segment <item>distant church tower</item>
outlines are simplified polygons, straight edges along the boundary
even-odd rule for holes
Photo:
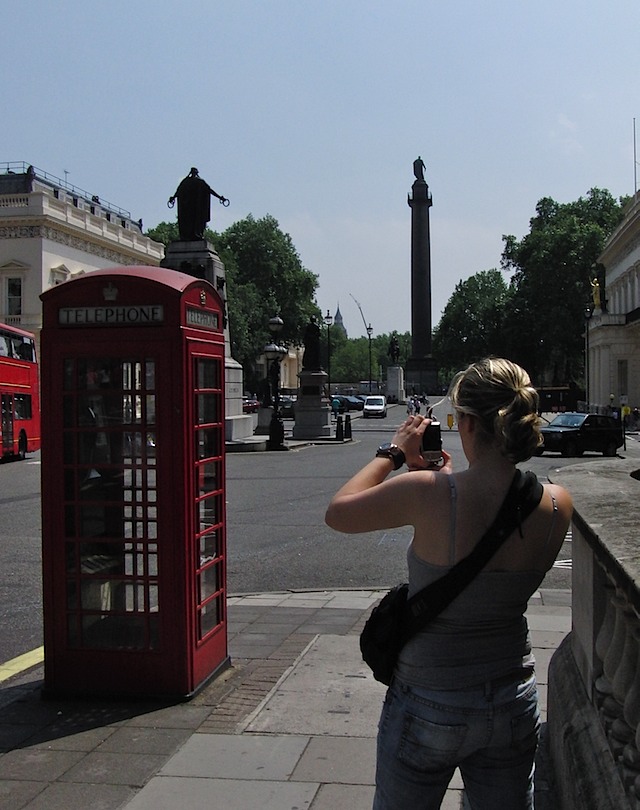
[[[341,313],[338,305],[334,319],[334,328],[337,328],[341,330],[345,337],[348,337],[346,329],[343,322],[343,317]]]

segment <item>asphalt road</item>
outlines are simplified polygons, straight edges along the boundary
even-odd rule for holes
[[[235,454],[227,456],[228,544],[228,587],[230,593],[245,593],[291,589],[385,587],[405,578],[406,553],[412,531],[407,527],[358,535],[340,535],[324,525],[324,514],[328,502],[339,486],[371,458],[379,444],[390,439],[396,426],[405,416],[404,406],[391,407],[386,420],[352,419],[353,442],[342,445],[319,445],[292,450],[287,453]],[[563,564],[549,574],[545,587],[570,588],[570,543],[568,539],[559,556]],[[550,455],[532,459],[523,465],[545,480],[556,468],[576,461]],[[455,468],[466,466],[457,432],[443,430],[443,446],[452,455]]]
[[[227,526],[228,592],[232,594],[293,589],[353,588],[387,586],[404,578],[406,550],[411,536],[408,528],[357,535],[339,535],[325,526],[323,518],[327,503],[338,487],[372,457],[378,444],[390,438],[396,424],[405,417],[404,407],[392,407],[386,420],[353,419],[353,441],[345,444],[307,446],[285,452],[257,453],[236,453],[227,455]],[[40,472],[39,453],[23,462],[0,463],[0,503],[3,515],[0,524],[0,664],[42,644],[41,533],[40,512]],[[569,536],[554,568],[548,575],[544,587],[570,588],[571,545]],[[524,464],[543,478],[553,475],[553,469],[578,461],[545,454]],[[444,429],[443,442],[458,467],[465,465],[457,432]],[[602,456],[586,453],[581,462],[597,461]]]

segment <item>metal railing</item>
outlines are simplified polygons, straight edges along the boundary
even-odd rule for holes
[[[34,178],[54,189],[64,189],[70,196],[80,198],[90,205],[99,205],[102,209],[134,223],[130,212],[71,183],[23,161],[0,162],[0,174],[27,174],[29,167],[35,172]]]

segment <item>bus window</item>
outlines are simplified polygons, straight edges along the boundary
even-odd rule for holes
[[[31,395],[17,394],[14,397],[14,412],[16,420],[27,420],[32,418],[32,399]]]

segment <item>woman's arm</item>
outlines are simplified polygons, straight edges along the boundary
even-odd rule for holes
[[[408,418],[397,430],[392,442],[404,451],[408,468],[416,473],[410,476],[405,474],[386,480],[394,465],[392,460],[385,458],[375,458],[348,481],[336,494],[330,503],[325,518],[326,523],[336,530],[348,533],[356,533],[413,524],[420,498],[426,495],[425,489],[434,479],[433,467],[428,466],[419,452],[423,433],[430,421],[420,416],[414,416]],[[446,473],[451,473],[451,457],[443,452],[444,464],[439,470]]]

